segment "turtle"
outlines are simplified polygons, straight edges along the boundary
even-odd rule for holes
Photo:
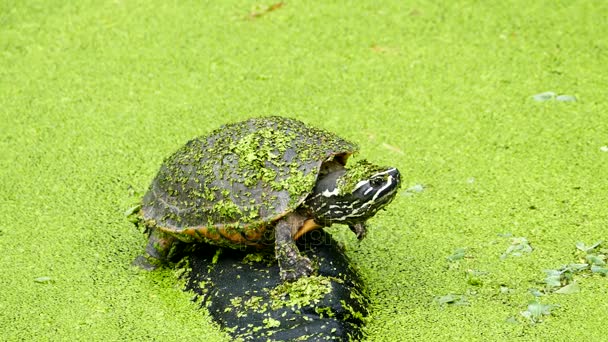
[[[310,126],[296,119],[278,116],[265,116],[224,125],[208,134],[191,140],[164,161],[144,196],[138,214],[138,223],[144,227],[148,237],[145,253],[135,261],[139,266],[154,269],[164,264],[179,250],[182,243],[204,243],[236,249],[253,248],[262,249],[274,247],[282,281],[293,281],[313,273],[311,259],[300,254],[295,241],[310,231],[330,226],[335,223],[347,225],[361,241],[366,235],[366,221],[392,201],[400,187],[400,173],[396,167],[381,167],[362,159],[347,166],[348,157],[359,151],[357,145],[339,137],[334,133]]]

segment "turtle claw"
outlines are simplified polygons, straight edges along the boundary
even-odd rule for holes
[[[350,230],[354,233],[356,234],[358,240],[360,241],[364,239],[367,233],[367,229],[365,223],[360,222],[355,224],[349,225]]]
[[[152,271],[160,267],[160,263],[158,262],[154,262],[148,257],[141,255],[140,255],[133,260],[132,265],[147,271]]]
[[[301,277],[308,276],[313,273],[312,263],[309,258],[302,256],[298,256],[294,262],[290,262],[289,265],[281,265],[281,269],[280,274],[282,281],[295,281]]]

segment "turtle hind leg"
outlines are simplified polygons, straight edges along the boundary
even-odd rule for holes
[[[292,214],[278,222],[275,228],[275,252],[280,268],[280,276],[283,281],[294,281],[303,276],[308,276],[314,271],[310,259],[300,254],[297,246],[293,238],[293,234],[301,225],[299,221],[303,221],[296,214]]]
[[[176,238],[156,228],[149,228],[149,238],[148,243],[145,249],[145,254],[137,257],[133,262],[134,265],[146,270],[154,270],[170,260],[175,253],[175,248],[178,242]]]

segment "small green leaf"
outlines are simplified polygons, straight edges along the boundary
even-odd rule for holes
[[[454,294],[449,294],[444,296],[438,297],[436,297],[435,300],[438,304],[442,306],[447,304],[452,305],[469,305],[468,301],[464,295]]]
[[[127,220],[133,223],[137,223],[139,220],[139,218],[137,214],[141,208],[141,204],[140,204],[133,206],[128,209],[124,212],[125,217],[127,217]]]
[[[514,316],[510,316],[506,319],[506,323],[513,324],[520,324]]]
[[[511,290],[508,286],[502,285],[500,287],[500,293],[503,294],[509,294],[513,292],[512,288]]]
[[[140,210],[141,206],[141,204],[140,204],[133,206],[128,209],[124,212],[124,215],[127,217],[131,215],[136,213],[136,212]]]
[[[483,284],[482,277],[483,275],[487,274],[487,272],[470,269],[466,271],[467,281],[467,283],[474,286],[479,286]]]
[[[566,272],[577,273],[586,269],[589,265],[590,264],[582,263],[574,263],[570,264],[565,267],[563,272]]]
[[[562,273],[556,270],[546,270],[547,275],[544,282],[549,288],[553,288],[561,286],[561,283]]]
[[[223,250],[222,248],[218,248],[215,252],[215,253],[212,259],[212,264],[216,265],[218,261],[221,254]]]
[[[606,265],[605,258],[605,256],[603,255],[588,254],[586,257],[586,260],[591,264],[597,266],[602,266]]]
[[[544,296],[544,293],[541,291],[535,288],[530,288],[532,289],[529,289],[530,294],[531,294],[535,297],[539,297]]]
[[[272,318],[273,317],[268,317],[263,320],[264,326],[264,328],[276,328],[280,326],[280,321],[277,320]]]
[[[54,281],[51,277],[47,276],[44,276],[36,278],[33,280],[37,283],[44,284],[49,284],[54,283]]]
[[[560,95],[556,97],[555,100],[561,102],[576,102],[577,100],[575,96],[571,95]]]
[[[538,302],[533,302],[528,305],[528,311],[531,312],[533,316],[548,315],[549,315],[552,309],[552,305],[545,305]]]
[[[454,303],[459,297],[458,295],[450,294],[439,297],[437,297],[436,300],[440,305]]]
[[[533,99],[538,102],[542,102],[552,100],[555,98],[556,94],[555,92],[548,91],[546,92],[540,93],[532,96]]]
[[[587,250],[587,249],[586,245],[582,242],[576,242],[576,248],[584,252],[588,251]]]
[[[588,252],[596,248],[601,245],[603,241],[602,240],[598,241],[591,246],[587,246],[582,242],[577,242],[576,245],[577,249],[578,249],[584,252]]]
[[[573,282],[555,291],[555,293],[562,294],[571,294],[580,292],[580,288],[577,282]]]
[[[591,272],[594,273],[598,273],[604,276],[608,275],[608,268],[595,265],[592,265],[591,268]]]
[[[464,248],[457,248],[452,255],[448,256],[447,259],[448,261],[452,262],[463,259],[465,256],[466,249]]]
[[[507,249],[501,256],[500,258],[503,259],[507,258],[509,256],[520,256],[524,253],[531,253],[533,250],[528,241],[525,237],[516,237],[511,239],[511,245]]]
[[[537,301],[534,301],[529,304],[526,311],[521,312],[521,315],[529,319],[533,323],[538,323],[542,321],[542,317],[546,315],[551,315],[551,310],[555,307],[552,305],[544,305]]]

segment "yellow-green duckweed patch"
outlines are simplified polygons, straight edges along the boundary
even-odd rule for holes
[[[21,1],[3,4],[0,16],[0,320],[2,340],[201,340],[212,341],[229,340],[181,289],[172,270],[145,272],[131,268],[130,262],[144,250],[145,238],[125,217],[125,211],[137,204],[164,158],[194,137],[209,133],[219,125],[261,115],[285,115],[321,127],[360,145],[360,157],[399,168],[405,185],[389,209],[371,220],[367,237],[360,244],[344,226],[331,229],[347,248],[352,264],[360,270],[370,294],[371,314],[366,329],[369,341],[420,340],[603,340],[607,334],[608,278],[590,268],[573,275],[579,290],[566,294],[549,292],[539,297],[529,290],[547,286],[547,270],[561,270],[561,266],[578,263],[576,242],[607,241],[608,108],[605,95],[608,40],[605,29],[608,3],[600,1],[404,2],[285,2],[280,6],[236,0],[207,2],[129,1]],[[512,244],[512,237],[524,237],[531,251],[501,258]],[[532,96],[551,90],[550,100],[536,101]],[[447,260],[463,247],[465,256]],[[468,305],[450,305],[464,297]],[[583,260],[599,268],[598,260]]]

